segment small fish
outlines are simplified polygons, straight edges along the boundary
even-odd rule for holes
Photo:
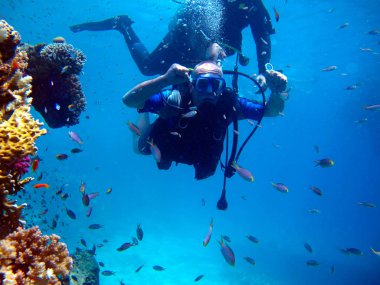
[[[97,197],[98,195],[99,197],[99,192],[93,192],[95,193],[88,194],[89,199],[91,200]]]
[[[91,250],[87,250],[87,252],[91,255],[95,255],[96,251],[96,247],[94,244]]]
[[[69,131],[68,134],[70,138],[70,139],[79,144],[84,144],[84,143],[80,137],[79,136],[79,135],[72,131]]]
[[[78,280],[78,279],[75,275],[71,275],[71,277],[73,280],[77,282]]]
[[[380,251],[376,251],[375,249],[371,247],[372,248],[370,248],[372,253],[378,256],[380,256]]]
[[[352,91],[352,90],[356,90],[358,88],[359,84],[355,83],[357,84],[353,84],[346,87],[345,90]]]
[[[319,266],[320,264],[318,261],[314,260],[309,260],[305,263],[309,266]]]
[[[136,237],[132,237],[132,241],[133,245],[138,245],[138,243],[139,243],[137,238]]]
[[[374,30],[372,30],[367,33],[367,34],[372,35],[376,35],[380,34],[380,30],[376,29]]]
[[[66,212],[69,218],[73,219],[74,221],[76,218],[76,217],[75,213],[71,210],[67,208],[66,207]]]
[[[254,259],[250,257],[244,257],[245,260],[252,265],[256,265],[256,263]]]
[[[86,241],[82,238],[80,240],[81,244],[85,247],[87,247]]]
[[[196,282],[200,280],[204,277],[204,274],[202,274],[198,276],[194,279],[194,282]]]
[[[321,196],[322,196],[322,191],[318,188],[314,186],[311,186],[309,187],[316,195]]]
[[[233,162],[233,166],[236,170],[236,171],[243,179],[247,181],[252,182],[254,181],[254,178],[251,172],[250,171],[239,166],[238,166],[236,162]]]
[[[314,145],[314,149],[316,153],[319,153],[320,151],[320,149],[318,145]]]
[[[48,188],[51,186],[49,184],[43,183],[40,183],[36,184],[32,187],[36,189],[41,188]]]
[[[357,206],[358,205],[369,208],[374,208],[377,206],[373,203],[369,202],[357,202]]]
[[[365,110],[378,111],[380,111],[380,104],[375,104],[377,105],[369,105],[364,107]]]
[[[335,272],[335,266],[331,266],[330,270],[332,274],[333,273]]]
[[[349,25],[349,24],[350,23],[346,22],[342,24],[338,27],[341,29],[347,28]]]
[[[314,252],[313,251],[311,245],[307,243],[304,243],[304,246],[306,250],[310,253]]]
[[[66,160],[68,157],[68,155],[66,154],[57,154],[56,157],[58,160]]]
[[[328,66],[326,67],[321,69],[321,71],[327,72],[332,71],[337,69],[337,66]]]
[[[136,126],[133,122],[129,121],[128,120],[127,124],[130,130],[135,134],[139,136],[141,136],[141,131],[138,126]]]
[[[137,224],[136,230],[136,234],[139,241],[142,241],[144,234],[140,224]]]
[[[339,250],[341,251],[341,252],[346,255],[351,255],[362,256],[363,254],[363,253],[360,249],[354,248],[344,248]]]
[[[45,215],[48,211],[48,209],[43,210],[41,213],[40,211],[40,215]]]
[[[272,182],[272,186],[280,192],[284,193],[288,193],[289,191],[288,187],[285,184],[281,183],[276,183]]]
[[[43,176],[44,173],[42,171],[39,176],[38,176],[36,180],[38,181],[42,180]]]
[[[106,194],[108,194],[112,193],[112,188],[111,187],[106,190]]]
[[[81,152],[84,150],[77,148],[73,148],[73,150],[72,148],[70,152],[74,154],[76,154]]]
[[[38,159],[34,159],[32,163],[32,168],[33,172],[36,172],[37,169],[39,164],[39,160]]]
[[[259,243],[259,240],[255,237],[251,235],[247,235],[247,237],[246,235],[247,239],[254,243]]]
[[[312,209],[308,210],[308,213],[315,214],[320,214],[321,213],[319,209],[313,208],[315,209]]]
[[[141,265],[134,271],[137,273],[143,268],[144,264],[142,265]]]
[[[278,11],[275,6],[273,8],[275,15],[276,22],[279,22],[280,18],[279,12]]]
[[[67,65],[63,67],[61,71],[61,75],[62,74],[68,73],[69,70],[69,66]]]
[[[213,219],[211,219],[208,232],[207,233],[203,241],[203,245],[205,248],[208,244],[211,238],[212,233],[213,229]]]
[[[326,167],[331,167],[335,165],[333,164],[335,164],[333,160],[328,158],[323,158],[325,159],[317,160],[315,162],[315,167],[318,166],[325,168]]]
[[[151,142],[147,141],[147,142],[150,146],[150,148],[152,155],[158,164],[161,160],[161,152],[157,146],[153,143],[153,139]]]
[[[89,206],[89,207],[86,213],[86,217],[90,217],[90,216],[92,212],[92,206]]]
[[[118,249],[117,247],[117,251],[123,251],[128,249],[133,246],[133,244],[129,242],[125,242],[127,243],[123,243]]]
[[[61,195],[61,199],[64,200],[66,200],[69,196],[69,194],[67,193],[65,193]]]
[[[159,265],[154,265],[152,268],[157,271],[164,271],[165,269],[165,268]]]
[[[223,240],[224,240],[230,243],[231,241],[230,237],[226,235],[224,235],[222,236]]]
[[[59,111],[61,107],[58,103],[55,103],[55,109]]]
[[[106,265],[102,262],[98,262],[99,264],[99,266],[104,267]]]
[[[197,113],[197,111],[195,110],[194,110],[187,112],[188,113],[182,115],[183,118],[190,118],[194,117]]]
[[[85,193],[83,193],[82,198],[82,202],[84,206],[89,206],[90,200],[89,196]]]
[[[80,189],[79,189],[81,193],[85,193],[86,186],[85,182],[81,182]]]
[[[106,276],[110,276],[115,275],[115,272],[109,270],[105,270],[101,272],[102,274],[102,275]]]
[[[92,224],[87,228],[91,229],[95,229],[93,230],[103,228],[103,225],[99,224]]]
[[[368,122],[368,118],[362,118],[357,120],[356,119],[355,123],[362,124],[363,124]]]
[[[221,238],[221,241],[219,243],[221,247],[221,251],[227,263],[234,267],[235,264],[235,256],[233,251],[229,246],[225,244],[223,238]]]

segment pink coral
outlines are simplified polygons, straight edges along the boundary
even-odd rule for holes
[[[8,166],[7,166],[10,171],[16,173],[16,174],[21,176],[28,172],[31,163],[31,159],[29,156],[25,156],[12,162],[13,163],[9,163]]]
[[[26,230],[21,228],[9,235],[4,239],[0,241],[0,284],[24,285],[28,284],[49,285],[60,285],[62,280],[68,275],[72,267],[73,260],[69,255],[66,244],[59,242],[60,237],[56,235],[46,236],[42,236],[41,232],[37,226]]]

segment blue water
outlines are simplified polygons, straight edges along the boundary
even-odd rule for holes
[[[38,140],[38,154],[42,159],[36,175],[44,171],[43,181],[52,185],[48,190],[26,188],[33,197],[28,203],[35,214],[48,207],[49,211],[45,217],[49,224],[56,213],[61,216],[56,231],[74,252],[82,237],[90,245],[104,243],[103,247],[97,249],[96,259],[105,263],[105,269],[115,271],[115,276],[101,276],[101,284],[118,284],[121,279],[127,284],[191,284],[197,275],[206,274],[199,284],[263,284],[267,285],[298,284],[380,284],[380,257],[371,253],[370,247],[380,250],[379,208],[358,207],[357,202],[366,201],[380,205],[380,112],[365,111],[362,106],[379,103],[380,35],[368,35],[368,31],[380,28],[380,3],[376,1],[320,1],[310,0],[275,2],[282,19],[275,24],[272,7],[275,1],[265,1],[277,33],[273,36],[272,63],[288,76],[291,93],[282,117],[266,118],[241,157],[240,164],[251,170],[256,178],[254,183],[245,182],[236,175],[228,183],[229,210],[222,212],[214,207],[222,189],[222,174],[219,170],[215,176],[205,181],[194,181],[192,167],[182,165],[166,171],[158,170],[152,157],[137,156],[132,150],[132,137],[125,122],[138,118],[136,112],[122,105],[121,96],[144,78],[139,72],[130,55],[120,34],[114,31],[73,34],[67,27],[72,24],[126,14],[130,15],[135,22],[134,27],[149,50],[153,49],[165,34],[170,17],[175,14],[178,4],[168,0],[122,1],[41,1],[4,1],[0,2],[0,18],[4,18],[21,33],[23,42],[31,43],[50,42],[53,37],[60,35],[88,56],[81,80],[88,104],[86,112],[82,114],[80,124],[70,128],[48,129],[48,134]],[[225,262],[218,243],[221,234],[229,236],[236,258],[236,266],[232,267]],[[252,63],[241,71],[251,74],[257,73],[254,44],[249,30],[244,31],[244,48]],[[85,217],[86,209],[82,204],[79,189],[82,180],[87,184],[87,193],[100,192],[100,196],[91,201],[93,212],[90,218]],[[122,252],[115,251],[121,244],[130,240],[139,222],[145,234],[139,245]],[[77,132],[84,140],[83,153],[71,155],[70,149],[78,146],[66,135],[69,130]],[[314,160],[330,157],[336,162],[333,168],[314,167]],[[204,249],[202,242],[212,217],[215,229],[209,245]],[[338,249],[349,247],[360,248],[364,256],[345,256]],[[54,192],[64,184],[70,196],[66,201],[56,198]],[[280,193],[271,186],[271,182],[281,182],[289,186],[289,194]],[[249,132],[250,125],[242,121],[240,125],[242,137]],[[324,194],[321,198],[310,191],[311,184],[320,188]],[[77,220],[70,220],[65,212],[66,207],[76,212]],[[59,153],[69,153],[69,159],[59,162],[54,156]],[[317,267],[308,267],[305,262],[313,258],[321,264]],[[87,229],[91,223],[103,224],[104,228],[97,230]],[[255,245],[247,239],[246,235],[254,235],[261,241]],[[257,264],[253,267],[244,260],[245,255],[254,258]],[[336,64],[337,70],[321,73],[322,68]],[[314,249],[312,255],[302,247],[307,241]],[[153,271],[152,265],[161,265],[167,269],[162,272]],[[307,213],[312,207],[321,210],[320,215]],[[347,91],[346,86],[360,83],[356,90]],[[231,57],[224,68],[231,68],[234,61]],[[50,234],[51,230],[41,223],[44,233]],[[133,271],[143,263],[144,267],[138,274]],[[365,124],[354,122],[363,118],[369,118]],[[48,206],[40,205],[44,195]],[[344,22],[350,23],[348,27],[339,29]],[[113,189],[112,194],[105,194],[108,187]],[[373,52],[363,51],[359,48],[371,48]],[[318,146],[321,153],[316,153],[314,146]],[[34,115],[43,121],[40,115],[33,111]]]

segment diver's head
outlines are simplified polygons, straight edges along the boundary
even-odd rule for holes
[[[223,78],[223,73],[221,68],[215,62],[211,61],[205,61],[195,66],[192,76],[193,93],[193,101],[196,106],[202,105],[203,103],[208,102],[214,104],[216,104],[218,100],[225,88],[226,84]]]

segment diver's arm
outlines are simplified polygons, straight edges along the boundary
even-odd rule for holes
[[[274,29],[272,27],[271,20],[269,14],[261,0],[254,0],[254,5],[256,9],[252,9],[249,15],[249,18],[251,30],[256,46],[256,52],[258,64],[258,69],[260,74],[265,74],[265,64],[270,62],[271,56],[271,42],[270,35],[274,33]]]
[[[281,97],[280,93],[271,93],[266,105],[264,115],[266,117],[274,117],[279,115],[283,112],[285,105],[284,99]]]
[[[141,83],[134,87],[130,90],[123,96],[123,100],[124,104],[130,107],[139,109],[143,107],[146,100],[150,98],[153,95],[161,91],[165,87],[171,85],[182,83],[190,80],[188,72],[189,72],[189,69],[185,67],[178,64],[173,64],[166,73],[153,79],[145,81]]]

